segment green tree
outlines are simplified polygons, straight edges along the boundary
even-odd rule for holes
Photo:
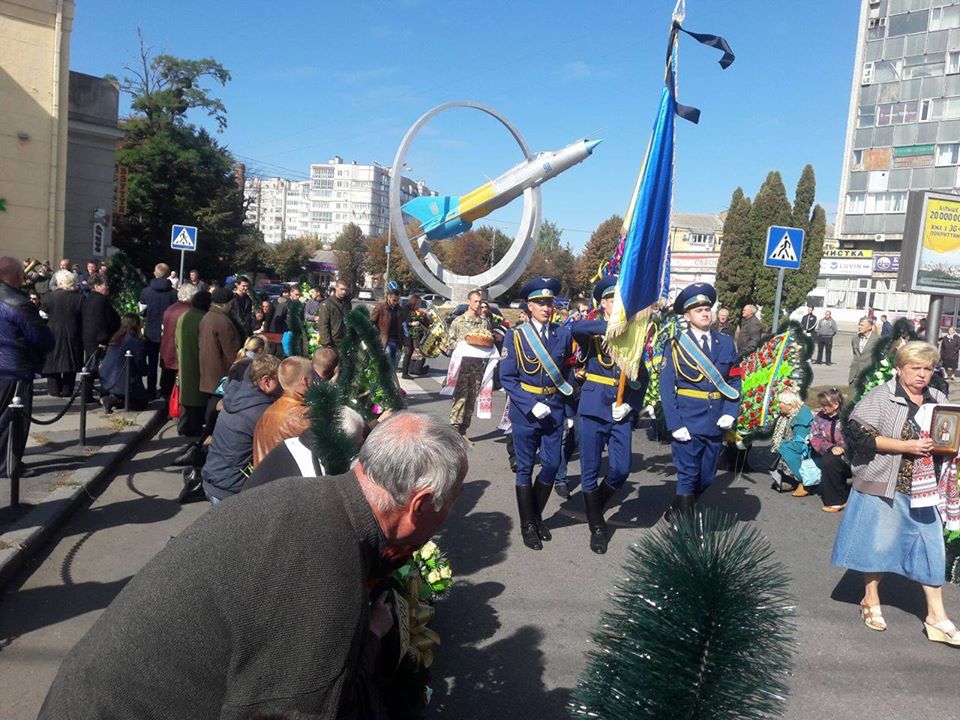
[[[752,300],[754,287],[755,265],[748,231],[751,200],[744,195],[742,188],[738,187],[733,194],[723,226],[723,240],[718,263],[715,284],[720,303],[736,313],[746,304]]]
[[[140,64],[124,68],[126,75],[117,81],[122,90],[131,95],[131,114],[119,123],[124,135],[117,153],[117,162],[128,168],[128,212],[116,219],[113,240],[140,268],[148,268],[160,260],[175,265],[178,258],[169,245],[171,226],[176,223],[196,224],[199,233],[198,248],[190,262],[204,274],[221,274],[225,260],[229,267],[243,229],[243,197],[235,173],[235,158],[205,130],[188,123],[188,112],[201,111],[214,119],[220,131],[226,126],[226,109],[203,84],[210,81],[224,85],[230,80],[229,72],[213,59],[191,60],[153,54],[140,37]]]
[[[767,233],[769,226],[789,226],[792,215],[792,208],[787,198],[785,189],[780,173],[771,170],[764,182],[750,209],[748,227],[752,260],[756,269],[754,283],[753,302],[762,306],[769,306],[771,311],[764,314],[764,324],[769,325],[772,320],[772,308],[775,296],[778,270],[763,265]]]
[[[287,238],[274,245],[270,249],[269,259],[274,271],[283,281],[299,281],[306,277],[306,265],[320,244],[315,237],[301,237],[299,238]]]
[[[355,223],[350,223],[345,227],[333,244],[332,248],[338,264],[338,278],[347,282],[352,292],[357,287],[362,285],[366,268],[368,244],[367,240],[361,229]]]
[[[815,288],[822,256],[826,222],[825,213],[819,205],[813,207],[816,186],[814,168],[808,164],[804,169],[798,182],[794,202],[792,222],[793,226],[804,229],[806,235],[800,269],[786,273],[782,306],[783,311],[788,314],[794,309],[804,303],[809,292]]]
[[[483,226],[475,228],[475,232],[486,239],[488,247],[492,246],[493,252],[493,264],[498,263],[505,256],[513,242],[513,238],[509,236],[500,230],[489,226]]]
[[[536,244],[537,249],[541,250],[546,256],[550,256],[555,253],[561,251],[561,241],[562,229],[554,223],[548,220],[543,220],[537,237]]]
[[[587,244],[576,261],[575,272],[575,289],[586,294],[591,288],[592,280],[601,264],[606,263],[611,257],[620,239],[623,218],[615,214],[601,223],[592,234]]]
[[[265,271],[270,267],[271,247],[264,241],[262,231],[252,226],[245,226],[242,233],[236,243],[235,253],[232,259],[231,265],[240,271],[248,274],[252,283],[256,286],[256,277],[258,273]]]

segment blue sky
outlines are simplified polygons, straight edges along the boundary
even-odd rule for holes
[[[661,86],[666,38],[674,0],[507,2],[496,0],[391,0],[252,2],[78,0],[71,45],[71,69],[96,75],[117,74],[137,59],[137,27],[156,50],[182,57],[214,57],[233,74],[229,86],[215,89],[228,108],[228,126],[220,139],[255,172],[304,177],[311,162],[325,162],[337,153],[347,161],[391,163],[405,129],[430,107],[452,99],[473,99],[498,109],[517,126],[533,150],[553,150],[584,136],[604,139],[591,158],[543,186],[544,216],[564,228],[564,240],[579,249],[599,222],[626,208],[652,124]],[[679,99],[703,110],[699,126],[679,120],[674,211],[707,212],[724,210],[736,185],[755,195],[768,170],[781,170],[790,195],[805,163],[812,162],[817,174],[817,198],[832,218],[836,208],[860,2],[856,0],[688,0],[686,28],[726,36],[738,58],[726,72],[719,69],[719,54],[683,36],[680,53]],[[460,109],[434,119],[416,141],[407,159],[415,177],[446,194],[463,194],[519,161],[519,150],[503,129],[481,114]],[[520,214],[517,202],[493,215],[501,228],[511,233]]]

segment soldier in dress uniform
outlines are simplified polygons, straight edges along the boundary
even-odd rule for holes
[[[581,489],[590,531],[590,549],[600,555],[606,552],[608,541],[603,513],[606,504],[623,485],[631,469],[632,447],[633,412],[641,406],[643,398],[640,383],[627,383],[622,403],[616,403],[621,372],[614,360],[604,352],[603,345],[608,319],[613,307],[617,276],[609,276],[600,280],[594,287],[593,296],[602,313],[602,319],[576,321],[571,326],[571,333],[580,347],[586,372],[579,399]],[[608,453],[609,469],[606,478],[597,483],[604,446]]]
[[[667,427],[673,437],[672,454],[677,473],[677,494],[670,511],[691,511],[697,499],[715,479],[724,431],[734,426],[739,409],[740,377],[737,352],[731,337],[710,330],[711,308],[716,301],[716,290],[707,283],[694,283],[680,292],[674,303],[675,312],[685,318],[689,325],[687,330],[669,341],[665,349],[660,381],[661,401]]]
[[[520,293],[527,304],[530,321],[510,330],[504,340],[506,355],[501,364],[501,383],[510,399],[510,418],[516,458],[516,494],[523,542],[528,548],[542,550],[542,541],[551,540],[551,534],[542,521],[542,512],[551,493],[559,464],[565,419],[569,414],[569,401],[573,388],[564,376],[566,362],[572,353],[572,339],[569,329],[551,321],[554,300],[561,287],[560,280],[546,277],[531,280]],[[532,482],[532,473],[538,448],[542,468],[536,480]]]

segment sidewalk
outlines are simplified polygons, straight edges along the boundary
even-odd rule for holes
[[[27,445],[23,459],[24,473],[20,480],[20,507],[10,507],[10,480],[0,477],[0,587],[4,584],[64,521],[79,506],[92,496],[99,484],[110,476],[120,462],[132,454],[140,442],[151,437],[167,418],[165,402],[152,402],[145,411],[127,413],[116,409],[112,415],[105,415],[100,404],[87,404],[87,445],[79,446],[80,405],[78,397],[63,418],[50,425],[31,423]],[[61,411],[67,399],[46,396],[42,380],[36,384],[32,417],[42,420],[51,418]]]

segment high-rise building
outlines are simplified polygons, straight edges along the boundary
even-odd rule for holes
[[[389,201],[390,169],[378,164],[362,165],[355,162],[345,163],[338,155],[327,163],[310,165],[310,180],[296,181],[281,178],[247,179],[245,186],[245,197],[248,201],[247,222],[259,226],[267,242],[275,243],[283,239],[315,234],[325,243],[332,243],[347,224],[354,223],[368,236],[386,235],[389,223]],[[416,181],[403,176],[401,188],[401,203],[416,197],[434,194],[422,181]]]
[[[862,0],[841,180],[836,233],[840,251],[822,262],[818,284],[827,306],[852,312],[874,307],[878,314],[911,315],[927,311],[928,296],[895,291],[909,190],[957,192],[960,187],[960,0]],[[951,311],[949,298],[945,314]]]

